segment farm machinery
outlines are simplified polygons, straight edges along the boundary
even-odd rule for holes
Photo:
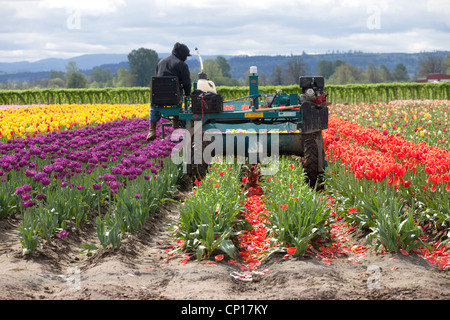
[[[303,76],[299,78],[300,91],[288,94],[279,90],[269,94],[259,93],[257,67],[251,67],[249,78],[249,95],[244,97],[223,102],[222,96],[214,92],[215,88],[205,92],[197,89],[197,82],[194,82],[194,90],[190,97],[180,95],[176,77],[153,77],[151,81],[151,107],[160,112],[164,118],[178,116],[185,126],[182,144],[184,172],[193,177],[204,175],[213,156],[241,156],[247,158],[249,163],[263,163],[281,155],[290,155],[298,157],[301,161],[311,186],[315,185],[326,165],[322,130],[328,129],[328,104],[324,90],[324,78],[319,76],[309,77]]]

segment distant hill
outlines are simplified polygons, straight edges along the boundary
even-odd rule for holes
[[[21,83],[25,81],[30,82],[40,79],[47,78],[50,70],[65,72],[67,64],[71,61],[75,61],[79,71],[88,76],[92,70],[98,67],[109,69],[115,74],[119,68],[129,69],[128,60],[128,54],[88,54],[80,56],[66,59],[53,58],[45,59],[34,62],[24,61],[20,62],[6,63],[0,62],[0,83],[6,83],[10,82],[17,83]],[[197,54],[192,51],[192,58],[188,59],[187,63],[190,69],[199,69],[200,64]],[[170,53],[160,53],[157,55],[161,58],[167,57]],[[202,56],[203,61],[208,58],[214,58],[218,56]],[[225,59],[232,56],[224,55]]]
[[[75,61],[80,70],[85,70],[92,69],[95,67],[106,64],[116,64],[128,60],[127,54],[87,54],[67,59],[57,58],[50,58],[32,62],[27,61],[8,63],[0,63],[0,71],[10,73],[33,72],[38,72],[54,70],[57,71],[66,71],[66,65],[71,61]]]
[[[108,68],[115,74],[120,67],[128,69],[128,54],[88,54],[66,59],[51,58],[32,62],[25,61],[10,63],[0,63],[0,82],[3,83],[11,82],[20,83],[24,81],[30,82],[34,80],[48,77],[48,71],[52,70],[61,71],[65,71],[66,65],[71,61],[75,61],[80,71],[87,75],[96,67]],[[401,63],[405,65],[409,77],[416,76],[419,59],[430,52],[412,53],[372,53],[354,52],[338,53],[314,54],[305,54],[300,55],[304,63],[308,65],[310,75],[316,74],[317,70],[317,65],[320,60],[334,61],[341,60],[352,65],[365,69],[368,63],[372,62],[379,66],[383,64],[390,70],[393,70],[397,64]],[[280,66],[285,69],[287,59],[294,57],[291,55],[284,55],[270,56],[266,55],[252,56],[243,55],[237,56],[221,55],[227,59],[231,69],[232,76],[237,79],[245,77],[245,73],[249,70],[250,66],[257,66],[259,75],[263,73],[269,78],[276,66]],[[187,60],[187,64],[191,70],[199,69],[199,60],[197,54],[192,52],[192,57]],[[450,51],[431,52],[443,59]],[[202,56],[203,62],[208,58],[214,58],[218,56]],[[170,54],[168,53],[159,53],[160,59]]]
[[[309,75],[315,75],[317,71],[317,66],[320,60],[332,61],[341,60],[349,64],[365,69],[369,62],[375,63],[378,67],[384,64],[391,71],[400,63],[405,65],[409,77],[416,76],[419,59],[430,52],[414,53],[368,53],[356,52],[354,53],[340,53],[318,54],[304,54],[300,56],[305,64],[309,66]],[[250,66],[257,66],[259,74],[264,73],[270,78],[274,69],[278,65],[284,68],[287,60],[293,56],[282,56],[240,56],[227,59],[231,69],[231,73],[234,78],[243,78],[246,71],[248,71]],[[432,53],[445,59],[445,57],[450,51],[441,51]]]

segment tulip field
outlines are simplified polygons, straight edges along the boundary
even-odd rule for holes
[[[217,262],[226,261],[244,270],[256,270],[275,253],[296,257],[313,256],[330,265],[344,252],[357,250],[363,258],[366,249],[380,253],[400,252],[406,255],[415,254],[441,269],[449,269],[450,185],[449,100],[403,100],[386,103],[330,105],[329,128],[323,132],[327,164],[321,188],[313,189],[306,184],[301,159],[293,157],[278,158],[278,173],[269,176],[261,174],[261,165],[242,164],[230,159],[215,159],[205,176],[194,181],[194,185],[179,207],[179,219],[169,228],[177,247],[172,253],[183,252],[182,264],[192,260]],[[171,162],[170,155],[176,144],[168,137],[147,142],[149,104],[53,104],[24,106],[3,106],[0,110],[0,219],[18,218],[17,231],[25,256],[67,235],[69,227],[78,229],[88,222],[95,223],[97,244],[79,244],[86,250],[114,250],[120,248],[122,238],[142,228],[163,202],[169,200],[183,174],[182,167]],[[366,246],[348,248],[338,242],[342,235],[357,228],[366,236]],[[161,138],[161,125],[167,120],[160,120],[158,134]]]
[[[366,230],[368,242],[377,250],[388,251],[414,252],[423,255],[427,260],[444,268],[449,268],[448,249],[450,218],[450,160],[448,124],[448,113],[450,102],[446,101],[405,101],[386,104],[354,105],[335,105],[330,108],[331,115],[329,127],[324,138],[329,165],[326,182],[334,200],[342,210],[344,219]]]
[[[67,223],[74,222],[77,229],[90,218],[89,213],[97,212],[93,219],[97,225],[97,235],[102,246],[116,248],[120,246],[120,234],[134,231],[144,224],[150,213],[155,211],[177,182],[180,174],[179,166],[165,160],[175,144],[168,139],[156,141],[149,145],[146,140],[148,120],[142,117],[149,109],[149,105],[52,105],[24,108],[9,108],[1,111],[3,137],[1,142],[0,173],[1,177],[0,218],[21,214],[22,222],[18,229],[25,253],[31,253],[45,241],[51,243],[56,236],[64,235]]]

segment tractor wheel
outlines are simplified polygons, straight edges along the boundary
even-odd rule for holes
[[[311,134],[305,137],[304,144],[304,149],[303,166],[305,170],[307,181],[312,188],[320,188],[321,182],[321,174],[323,173],[324,155],[324,149],[322,136],[321,132],[318,134]]]
[[[209,166],[202,157],[201,163],[195,163],[194,158],[194,153],[195,151],[199,152],[200,151],[202,155],[205,147],[205,142],[203,142],[201,148],[202,149],[196,150],[195,145],[193,145],[191,156],[192,169],[191,173],[192,181],[199,180],[203,179],[206,175]]]
[[[205,146],[204,142],[197,146],[194,141],[193,137],[195,136],[194,127],[193,122],[186,123],[186,128],[191,138],[190,151],[190,163],[186,164],[187,174],[192,182],[192,184],[196,180],[200,180],[204,178],[207,172],[208,164],[204,161],[203,157],[203,153]],[[201,155],[201,161],[198,161],[198,159],[195,159],[195,154]]]

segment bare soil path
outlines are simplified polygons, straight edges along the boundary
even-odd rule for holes
[[[168,226],[176,222],[179,203],[166,202],[149,221],[143,229],[123,240],[120,248],[114,252],[100,250],[89,256],[80,252],[80,247],[73,244],[96,243],[95,223],[85,224],[79,232],[69,231],[68,240],[57,239],[50,245],[44,243],[44,248],[36,251],[29,257],[24,257],[15,225],[17,219],[0,220],[0,299],[5,300],[180,300],[186,302],[197,300],[215,301],[220,300],[450,300],[450,276],[448,272],[440,270],[414,254],[407,256],[400,254],[376,254],[367,250],[366,257],[359,259],[351,252],[327,265],[314,257],[294,258],[280,254],[274,256],[260,267],[259,272],[252,274],[251,282],[237,279],[231,275],[241,270],[224,260],[219,262],[190,260],[182,264],[182,253],[170,256],[168,252],[178,245],[171,237]],[[351,244],[366,244],[364,239],[356,230],[349,234]],[[183,200],[186,192],[178,191],[175,195],[176,200]]]

